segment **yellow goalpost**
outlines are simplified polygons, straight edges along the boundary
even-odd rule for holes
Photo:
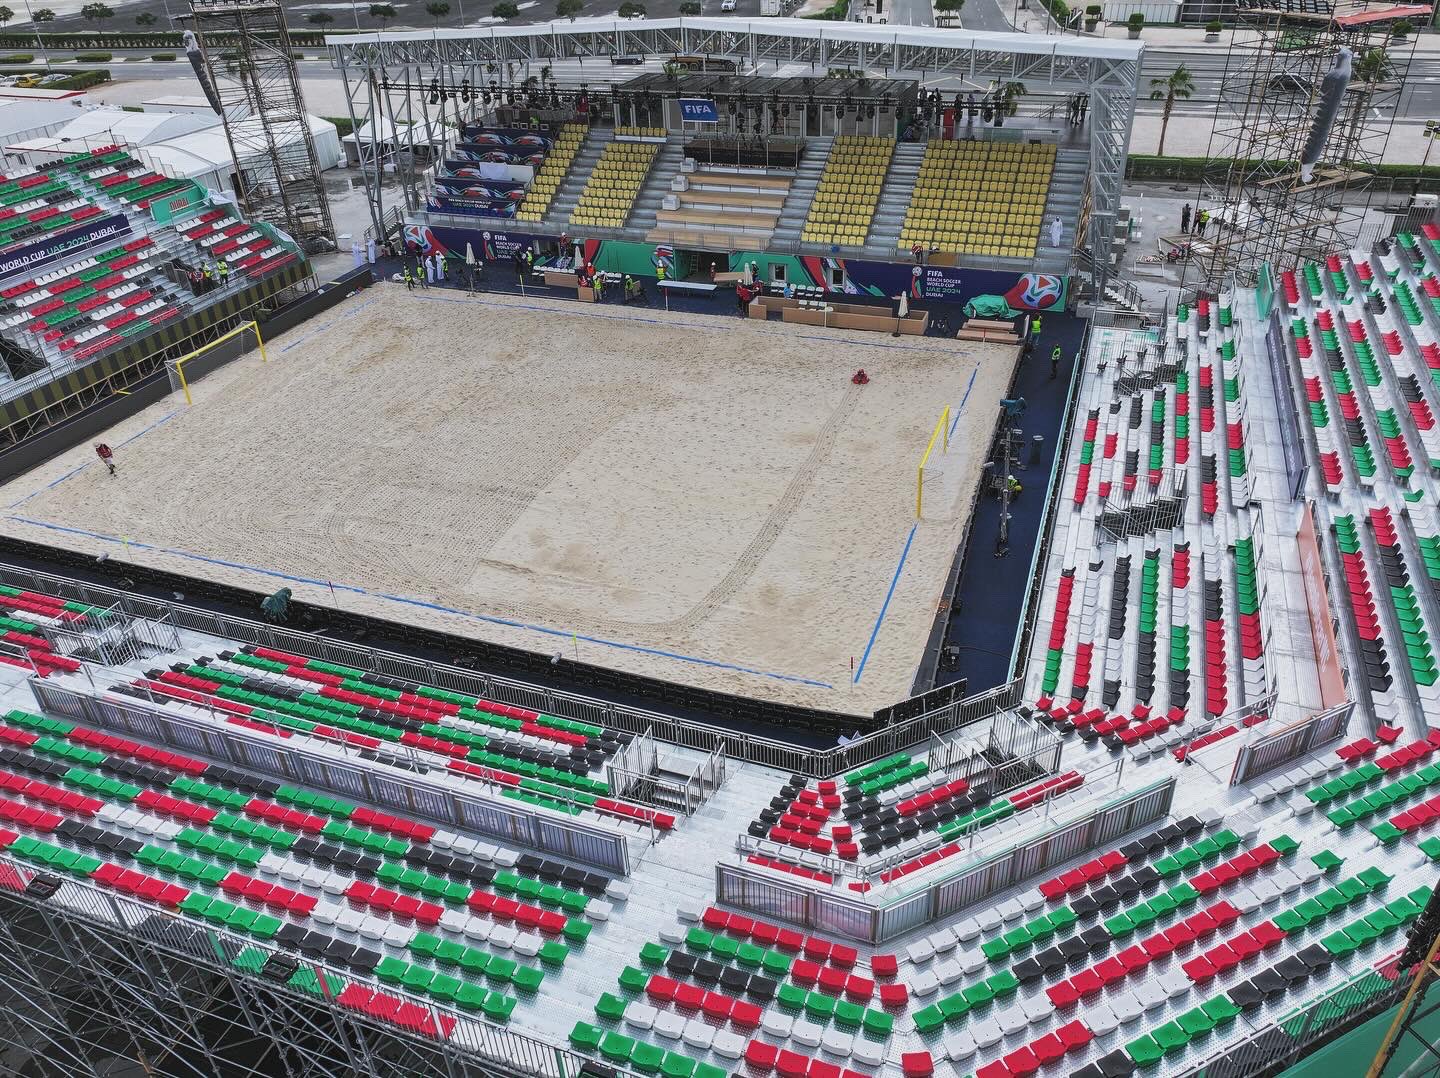
[[[264,342],[256,321],[252,320],[240,324],[214,340],[195,349],[176,359],[168,361],[166,365],[169,375],[172,392],[178,390],[183,392],[187,406],[193,404],[188,382],[185,375],[184,367],[186,363],[216,348],[237,336],[248,332],[253,334],[262,362],[268,362],[264,346]]]
[[[951,407],[947,405],[943,410],[930,438],[917,470],[916,511],[917,520],[922,517],[924,479],[925,467],[939,438],[942,443],[942,453],[948,452],[948,438]]]

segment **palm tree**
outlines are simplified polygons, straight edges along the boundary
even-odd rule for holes
[[[1156,78],[1151,80],[1151,100],[1163,100],[1162,123],[1157,156],[1163,156],[1165,139],[1169,121],[1176,101],[1190,99],[1195,89],[1192,75],[1184,65],[1179,65],[1167,78]]]

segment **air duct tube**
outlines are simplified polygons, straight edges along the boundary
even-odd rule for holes
[[[210,80],[195,33],[188,30],[183,32],[183,43],[193,69],[211,107],[218,116],[224,114],[217,94]]]
[[[1343,47],[1337,53],[1333,64],[1322,80],[1317,111],[1301,155],[1301,182],[1307,184],[1312,181],[1314,169],[1320,160],[1339,112],[1343,97],[1352,75],[1352,51]]]

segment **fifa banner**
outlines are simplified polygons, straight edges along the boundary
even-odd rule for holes
[[[1321,710],[1327,710],[1344,702],[1347,696],[1332,623],[1322,557],[1319,547],[1312,507],[1306,503],[1296,540],[1299,564],[1304,587],[1313,647],[1319,683]]]
[[[0,252],[0,277],[36,267],[60,257],[68,251],[129,233],[132,226],[125,215],[111,215],[50,236],[41,241]]]
[[[498,128],[473,125],[465,129],[463,137],[465,142],[492,148],[504,149],[513,147],[519,150],[548,150],[553,146],[553,139],[524,129]]]
[[[719,123],[719,117],[714,100],[701,98],[680,98],[678,102],[682,121],[696,123]]]

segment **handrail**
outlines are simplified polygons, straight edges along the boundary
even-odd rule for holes
[[[1016,704],[1020,685],[1014,681],[865,735],[845,745],[820,750],[490,674],[334,639],[17,566],[0,562],[0,580],[27,582],[35,590],[62,594],[107,608],[118,603],[130,616],[156,619],[169,614],[172,625],[220,638],[270,646],[394,676],[400,676],[570,718],[600,723],[637,736],[650,728],[657,740],[709,754],[719,750],[732,759],[825,779],[925,741],[931,732],[943,733]]]

